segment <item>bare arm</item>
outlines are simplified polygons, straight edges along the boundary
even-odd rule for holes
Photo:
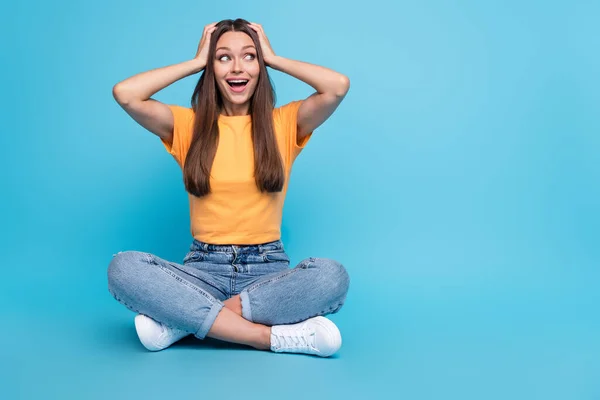
[[[343,100],[349,89],[350,83],[348,77],[328,68],[308,63],[275,56],[271,61],[270,67],[288,74],[308,84],[314,88],[316,92],[309,96],[301,105],[298,111],[297,122],[297,139],[299,144],[305,136],[312,132],[329,118]]]
[[[119,104],[135,121],[148,130],[168,142],[172,143],[174,118],[167,105],[151,98],[152,95],[175,82],[187,76],[200,72],[206,65],[206,58],[211,34],[214,30],[214,24],[210,24],[205,27],[204,32],[194,59],[137,74],[118,83],[113,88],[113,96]]]
[[[317,91],[303,101],[298,111],[297,122],[297,138],[298,144],[310,133],[327,120],[337,108],[349,90],[350,82],[347,76],[327,68],[309,63],[289,59],[275,55],[261,25],[252,23],[250,27],[256,31],[260,39],[265,62],[272,68],[288,74],[312,86]]]
[[[173,126],[173,116],[167,105],[150,98],[155,93],[177,81],[200,70],[197,61],[192,60],[140,73],[116,84],[113,88],[113,96],[119,104],[133,119],[146,129],[169,142],[172,142]]]

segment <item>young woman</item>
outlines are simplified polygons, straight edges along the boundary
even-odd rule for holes
[[[280,238],[282,211],[292,164],[317,128],[335,111],[349,89],[349,78],[329,69],[275,55],[261,25],[238,19],[206,25],[194,60],[138,74],[115,85],[112,94],[125,111],[141,125],[158,136],[166,149],[181,167],[190,204],[191,232],[194,239],[181,265],[148,253],[128,250],[114,255],[108,269],[109,292],[120,302],[136,313],[135,326],[142,345],[152,351],[162,350],[190,333],[202,340],[206,336],[276,352],[306,353],[326,357],[336,352],[341,346],[340,332],[333,322],[323,316],[338,311],[344,303],[349,285],[348,273],[338,261],[322,258],[307,258],[292,269]],[[312,86],[317,91],[306,99],[274,108],[274,94],[266,66],[291,75]],[[202,75],[192,95],[191,108],[163,104],[150,98],[154,93],[184,77],[201,71]]]

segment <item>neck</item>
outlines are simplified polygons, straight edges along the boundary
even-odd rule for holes
[[[249,114],[249,105],[247,102],[246,104],[242,104],[238,105],[234,104],[223,104],[222,111],[221,109],[221,114],[228,116],[244,116]]]

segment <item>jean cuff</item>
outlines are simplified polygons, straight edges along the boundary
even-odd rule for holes
[[[248,292],[244,290],[244,291],[240,292],[240,297],[242,309],[242,317],[247,320],[253,323],[251,310],[250,306],[250,302],[248,294]]]
[[[221,302],[215,302],[212,306],[205,318],[200,328],[194,335],[195,336],[200,339],[204,339],[212,326],[218,314],[225,305]]]

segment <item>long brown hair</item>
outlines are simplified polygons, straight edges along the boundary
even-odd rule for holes
[[[273,110],[275,102],[275,94],[263,57],[258,36],[248,25],[248,21],[242,19],[220,21],[211,37],[206,66],[193,92],[191,103],[195,116],[192,140],[184,165],[184,180],[186,191],[198,197],[210,194],[210,173],[217,149],[219,136],[218,119],[223,107],[222,96],[216,84],[213,64],[216,50],[216,44],[221,35],[230,31],[238,31],[248,34],[253,41],[256,48],[260,71],[256,89],[250,100],[250,111],[252,122],[252,136],[254,151],[254,175],[257,186],[261,192],[280,192],[283,188],[285,178],[283,164],[275,136],[273,124]]]

